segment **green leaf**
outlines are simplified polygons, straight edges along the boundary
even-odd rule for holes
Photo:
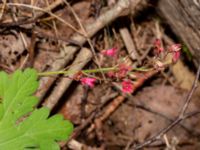
[[[0,96],[2,100],[0,104],[0,149],[7,150],[15,150],[16,148],[19,150],[31,149],[44,150],[58,150],[60,149],[56,141],[67,140],[73,129],[73,125],[68,121],[63,119],[62,115],[56,115],[49,117],[50,112],[48,108],[44,108],[36,109],[35,107],[38,102],[38,100],[33,94],[36,90],[38,86],[37,76],[37,72],[32,69],[27,69],[23,72],[18,70],[14,74],[10,76],[3,72],[0,72]]]
[[[193,57],[193,56],[188,47],[184,44],[183,43],[182,50],[186,55],[189,61],[191,61]]]

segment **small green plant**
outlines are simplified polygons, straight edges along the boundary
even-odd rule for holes
[[[67,140],[73,129],[73,125],[68,121],[63,119],[62,115],[56,115],[49,117],[50,112],[48,108],[43,107],[39,109],[35,107],[37,105],[38,101],[37,97],[33,96],[33,94],[36,90],[38,86],[38,73],[33,69],[27,69],[23,72],[18,70],[14,73],[11,76],[4,72],[0,72],[0,134],[0,150],[29,150],[27,149],[36,150],[60,150],[59,146],[57,143],[58,141]]]

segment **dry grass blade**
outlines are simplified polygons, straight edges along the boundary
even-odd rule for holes
[[[63,19],[56,15],[50,11],[49,10],[48,6],[46,9],[44,9],[39,7],[26,4],[18,3],[7,3],[8,6],[13,6],[24,7],[32,9],[46,13],[55,18],[59,21],[63,23],[76,32],[82,35],[84,35],[73,26],[67,22]]]

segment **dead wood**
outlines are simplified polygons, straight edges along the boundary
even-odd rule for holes
[[[159,14],[165,18],[167,22],[170,26],[174,33],[182,39],[185,44],[186,44],[193,55],[195,57],[196,61],[199,61],[200,53],[200,5],[199,1],[195,0],[181,0],[177,1],[169,0],[162,0],[158,1],[158,8]]]

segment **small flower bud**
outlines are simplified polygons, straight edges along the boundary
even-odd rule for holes
[[[113,57],[116,56],[117,52],[117,49],[116,48],[112,48],[110,49],[101,51],[101,55],[102,54],[105,56]]]

